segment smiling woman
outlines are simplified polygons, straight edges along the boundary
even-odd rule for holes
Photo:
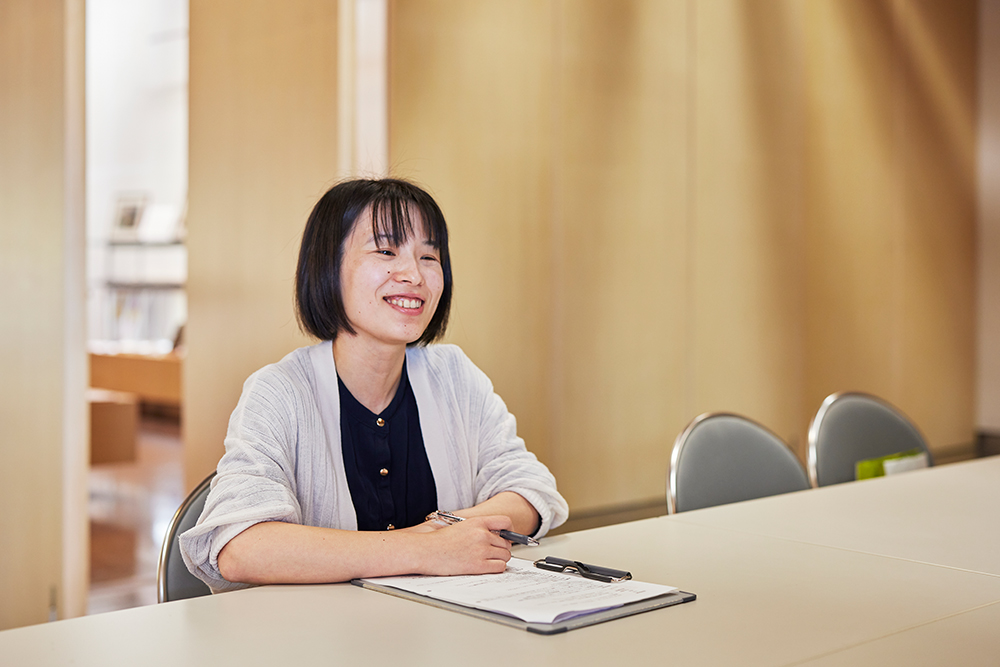
[[[351,180],[333,187],[317,202],[303,234],[297,274],[296,301],[300,327],[323,342],[294,352],[250,376],[232,417],[217,475],[198,525],[180,537],[182,553],[189,568],[216,592],[261,583],[334,582],[358,577],[416,573],[457,574],[503,571],[512,545],[496,533],[504,529],[539,536],[566,520],[568,509],[548,469],[531,454],[517,435],[515,421],[485,375],[454,345],[430,345],[445,332],[453,292],[447,226],[439,207],[425,191],[403,180]],[[425,518],[439,508],[469,519],[452,525]]]

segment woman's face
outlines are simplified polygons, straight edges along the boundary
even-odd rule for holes
[[[341,271],[342,300],[348,320],[358,336],[380,343],[404,346],[419,339],[429,324],[435,312],[444,287],[443,271],[438,250],[428,242],[425,227],[418,213],[411,210],[414,224],[410,238],[401,245],[393,246],[387,238],[374,238],[370,206],[358,218],[344,243]]]

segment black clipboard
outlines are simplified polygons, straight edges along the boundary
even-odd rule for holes
[[[357,586],[401,598],[412,600],[435,607],[544,635],[560,634],[571,630],[657,609],[694,601],[697,597],[693,593],[678,591],[598,611],[581,614],[565,620],[552,623],[534,623],[501,613],[471,607],[368,581],[355,579],[350,582]]]

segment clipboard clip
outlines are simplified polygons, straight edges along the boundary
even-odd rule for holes
[[[587,564],[581,562],[549,556],[544,558],[534,561],[534,567],[549,571],[575,573],[582,577],[606,583],[615,583],[632,579],[631,572]]]

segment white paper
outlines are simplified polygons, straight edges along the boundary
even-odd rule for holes
[[[888,459],[883,462],[884,475],[890,475],[917,469],[928,467],[928,458],[926,452],[921,452],[920,454],[911,456],[894,459]]]
[[[429,597],[479,609],[498,612],[532,623],[553,623],[586,613],[607,609],[677,591],[674,587],[629,580],[615,583],[604,583],[569,574],[550,572],[534,567],[532,561],[512,557],[504,573],[494,574],[451,576],[411,576],[364,579],[363,581],[404,590]]]

